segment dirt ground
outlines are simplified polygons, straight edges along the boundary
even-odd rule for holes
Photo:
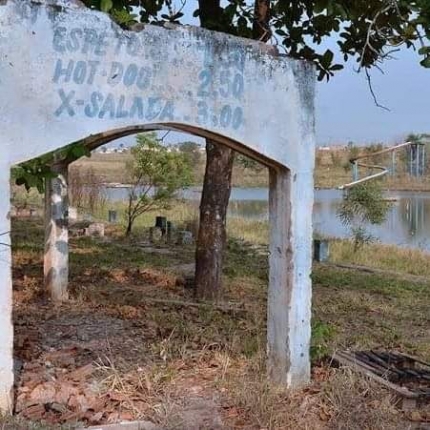
[[[70,302],[55,308],[44,295],[42,283],[43,235],[40,220],[13,220],[13,253],[16,390],[15,419],[5,419],[3,428],[18,429],[69,428],[138,419],[151,421],[161,429],[311,429],[411,429],[430,420],[430,414],[423,410],[404,413],[397,409],[389,392],[347,369],[334,369],[329,366],[331,352],[341,348],[377,348],[402,350],[430,360],[429,284],[417,284],[377,275],[320,267],[314,269],[313,380],[310,386],[294,393],[268,386],[265,376],[265,327],[267,272],[267,259],[252,247],[235,240],[230,241],[225,271],[225,300],[217,306],[194,303],[188,279],[194,252],[192,247],[162,247],[160,252],[121,239],[116,231],[108,231],[107,241],[76,238],[71,241]]]

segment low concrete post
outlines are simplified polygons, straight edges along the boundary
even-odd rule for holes
[[[312,239],[311,235],[312,201],[312,191],[304,189],[302,197],[291,177],[291,173],[286,170],[278,171],[271,169],[270,174],[269,206],[270,236],[269,261],[270,265],[268,299],[267,333],[268,343],[268,371],[270,379],[277,384],[293,388],[297,388],[307,384],[310,379],[310,361],[309,357],[311,326],[311,284],[309,275],[311,260]]]
[[[55,178],[46,180],[45,193],[45,242],[44,265],[44,277],[45,287],[54,302],[60,303],[68,299],[68,266],[69,262],[68,235],[68,205],[67,170],[67,165],[57,165],[53,167],[53,171],[59,175]]]
[[[358,162],[356,161],[354,161],[353,166],[353,181],[358,181],[359,179]]]
[[[3,202],[0,206],[0,277],[1,281],[0,294],[0,396],[0,411],[5,412],[12,412],[13,398],[13,337],[12,312],[12,285],[10,235],[10,222],[9,217],[10,203],[10,185],[9,181],[10,171],[9,165],[0,163],[0,186],[2,201]]]

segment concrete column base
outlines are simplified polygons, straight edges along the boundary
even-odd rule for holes
[[[268,359],[267,363],[269,378],[276,384],[285,386],[289,388],[297,388],[307,384],[310,379],[310,361],[309,357],[311,326],[311,284],[309,276],[309,265],[312,242],[310,230],[311,226],[312,208],[305,208],[312,200],[306,196],[306,190],[301,190],[305,193],[301,198],[296,196],[298,192],[297,188],[290,172],[286,170],[276,171],[271,169],[270,176],[269,207],[270,233],[270,251],[269,260],[270,266],[268,300],[268,319],[267,323]]]
[[[12,280],[11,263],[10,230],[11,229],[9,216],[10,186],[9,180],[10,176],[10,167],[7,165],[0,164],[0,186],[2,201],[0,208],[0,278],[2,281],[0,287],[0,411],[11,413],[13,408],[13,385],[14,381],[13,368],[13,336],[12,313]]]

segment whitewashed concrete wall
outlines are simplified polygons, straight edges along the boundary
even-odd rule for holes
[[[3,200],[8,198],[8,171],[10,166],[95,134],[131,126],[184,130],[211,137],[263,160],[272,168],[271,199],[272,242],[270,264],[268,343],[269,361],[275,380],[292,385],[300,385],[309,379],[310,300],[312,295],[310,281],[314,152],[314,70],[310,65],[280,56],[262,44],[192,27],[171,26],[167,27],[146,26],[139,32],[124,31],[112,22],[107,15],[91,11],[64,0],[1,0],[0,6],[0,121],[2,132],[0,144],[2,170],[0,188]],[[10,327],[10,251],[7,245],[1,245],[0,274],[0,299],[3,322],[0,339],[0,407],[5,410],[10,399],[12,339]],[[0,211],[0,233],[9,231],[7,207],[3,204]]]

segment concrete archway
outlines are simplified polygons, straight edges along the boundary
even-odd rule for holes
[[[309,64],[288,59],[262,44],[190,27],[172,26],[147,26],[139,32],[123,31],[104,14],[95,12],[63,0],[7,0],[0,3],[0,117],[2,121],[0,188],[3,199],[9,200],[9,176],[10,166],[83,139],[93,143],[147,129],[169,128],[215,138],[219,142],[259,160],[270,167],[270,269],[268,303],[268,354],[270,375],[275,382],[294,387],[307,383],[310,373],[309,355],[310,327],[312,219],[314,151],[314,70]],[[0,409],[10,410],[13,375],[11,305],[11,260],[8,234],[10,226],[7,204],[0,208],[0,232],[4,233],[0,266],[1,287],[0,294],[2,330],[0,336]]]

